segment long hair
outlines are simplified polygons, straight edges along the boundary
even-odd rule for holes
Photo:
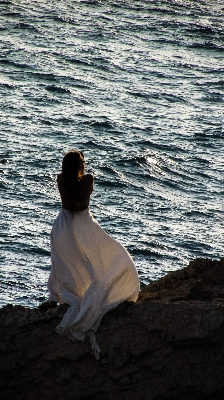
[[[79,206],[78,203],[78,192],[79,181],[78,176],[79,178],[80,164],[80,160],[84,158],[84,156],[82,152],[77,150],[72,150],[65,154],[65,155],[62,161],[62,184],[64,188],[66,188],[70,198],[71,209],[72,213]]]

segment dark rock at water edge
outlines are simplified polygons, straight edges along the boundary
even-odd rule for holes
[[[180,400],[224,400],[224,259],[219,261],[204,259],[197,259],[182,270],[173,272],[156,282],[144,288],[140,294],[138,303],[124,303],[104,317],[96,336],[101,349],[101,356],[98,361],[93,357],[88,339],[83,342],[70,340],[57,334],[54,329],[59,323],[66,309],[65,305],[46,313],[18,306],[6,306],[0,310],[0,400],[65,400],[69,399],[76,400],[88,399],[95,400],[161,400],[165,399]]]
[[[172,272],[155,282],[143,288],[139,295],[139,301],[157,301],[170,302],[199,300],[203,301],[224,302],[224,259],[219,260],[201,259],[197,259],[189,263],[189,266],[180,270]]]

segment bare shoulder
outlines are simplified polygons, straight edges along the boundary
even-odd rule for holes
[[[81,180],[81,184],[84,191],[88,191],[89,194],[91,194],[93,190],[94,180],[94,178],[92,174],[87,174],[83,176]]]
[[[83,176],[82,180],[87,183],[92,184],[94,181],[94,176],[91,174],[87,174]]]

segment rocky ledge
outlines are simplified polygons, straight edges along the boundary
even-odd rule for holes
[[[224,396],[224,259],[218,261],[206,259],[197,259],[183,269],[169,274],[160,280],[149,285],[142,290],[137,303],[124,303],[104,317],[96,336],[101,349],[100,360],[96,360],[91,352],[89,341],[72,341],[57,334],[54,329],[59,323],[66,308],[65,305],[46,313],[33,309],[8,305],[0,310],[0,400],[80,400],[84,399],[99,400],[203,400],[207,399],[223,400]]]

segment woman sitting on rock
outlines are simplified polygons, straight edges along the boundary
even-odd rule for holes
[[[51,259],[52,263],[48,286],[50,292],[49,301],[41,305],[39,309],[48,309],[62,303],[66,303],[70,305],[56,331],[62,334],[67,334],[69,338],[83,340],[86,335],[90,336],[91,344],[97,359],[100,350],[96,342],[95,333],[104,315],[124,301],[136,301],[139,293],[139,281],[137,271],[133,261],[129,254],[123,246],[104,231],[93,217],[89,209],[89,203],[94,181],[92,174],[85,174],[85,165],[84,156],[81,151],[70,151],[64,157],[62,163],[62,171],[57,178],[58,187],[62,202],[62,208],[54,223],[51,234]]]

